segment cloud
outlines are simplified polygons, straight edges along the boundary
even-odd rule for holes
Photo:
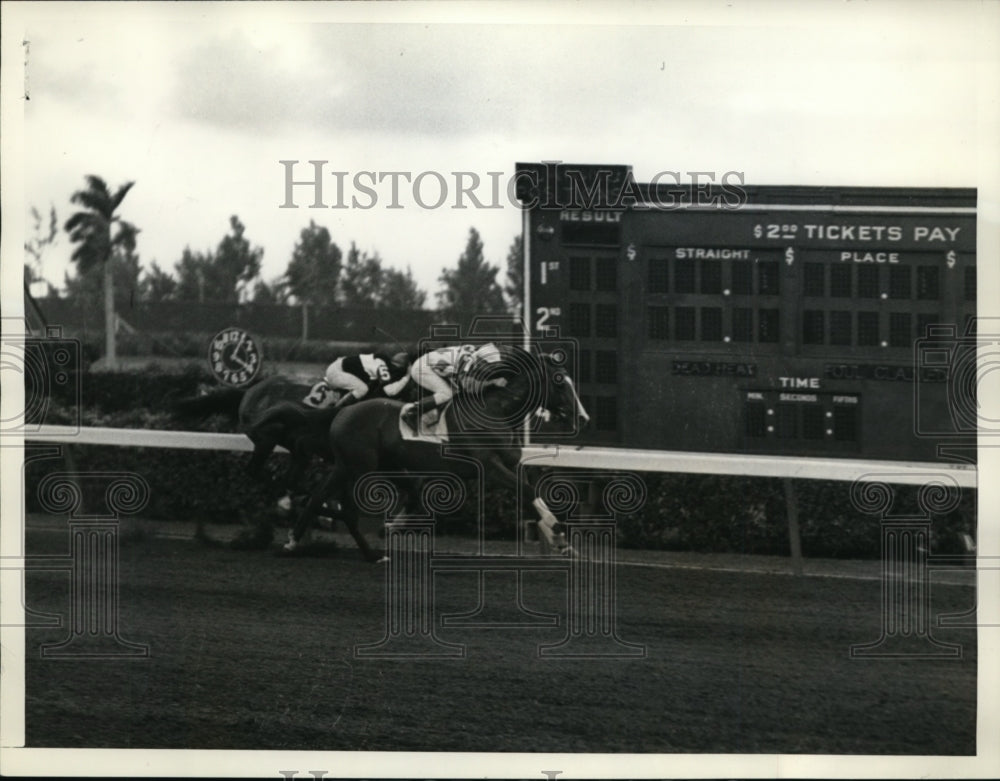
[[[295,123],[308,113],[309,104],[319,101],[329,102],[331,95],[325,95],[313,71],[296,69],[296,48],[300,43],[294,38],[262,45],[240,31],[233,31],[225,35],[214,37],[180,53],[170,98],[172,111],[179,118],[224,128],[248,130],[267,130]]]
[[[389,56],[401,61],[406,53],[394,40],[368,25],[310,25],[288,28],[267,42],[256,41],[244,31],[234,31],[205,42],[181,55],[172,99],[177,116],[223,128],[272,132],[300,130],[307,134],[322,128],[328,132],[422,130],[429,132],[447,132],[448,124],[437,120],[441,112],[430,105],[448,101],[451,95],[446,68],[422,58],[419,67],[413,56],[390,66],[386,61]],[[445,95],[433,100],[429,84]]]
[[[423,284],[432,288],[441,266],[458,256],[470,223],[482,230],[491,262],[500,262],[519,223],[513,210],[468,212],[381,209],[317,212],[282,210],[282,159],[322,159],[338,170],[511,171],[514,162],[538,160],[632,164],[641,181],[660,171],[745,171],[749,183],[817,184],[967,184],[975,182],[976,86],[967,51],[968,18],[912,29],[896,21],[879,28],[720,27],[420,24],[298,24],[232,15],[228,11],[197,23],[171,19],[138,17],[115,25],[80,15],[37,30],[32,39],[32,102],[25,107],[30,201],[42,207],[57,197],[66,199],[86,173],[99,173],[112,182],[139,181],[126,206],[140,226],[142,255],[170,268],[185,244],[202,249],[216,244],[231,213],[239,213],[254,240],[266,246],[267,275],[280,274],[299,229],[315,216],[345,244],[353,239],[396,263],[412,262]]]
[[[629,27],[611,36],[603,29],[483,25],[435,25],[311,24],[286,29],[283,35],[263,46],[241,31],[212,39],[181,55],[174,99],[179,116],[224,127],[270,131],[323,128],[330,133],[422,134],[450,138],[463,134],[505,131],[509,133],[590,131],[595,111],[620,118],[631,101],[662,94],[664,83],[649,84],[655,57],[644,56],[649,73],[635,73],[642,65],[632,50],[652,33]],[[661,42],[679,34],[675,31],[657,35]],[[634,82],[623,83],[630,71]]]
[[[92,35],[86,30],[70,30],[63,24],[36,31],[27,37],[26,72],[31,99],[37,102],[64,101],[87,110],[104,109],[122,105],[121,72],[104,55],[108,41],[98,34]],[[124,52],[118,66],[123,68],[130,59]]]

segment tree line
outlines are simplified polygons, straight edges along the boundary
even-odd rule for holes
[[[74,246],[72,274],[67,272],[64,279],[65,297],[84,306],[104,306],[109,319],[114,309],[140,302],[183,301],[237,303],[303,304],[325,307],[424,309],[428,295],[416,282],[409,267],[404,272],[385,263],[377,252],[367,253],[351,242],[345,254],[326,228],[312,221],[301,231],[284,273],[267,281],[260,276],[264,250],[251,242],[245,225],[235,214],[229,218],[229,229],[214,248],[202,251],[186,247],[170,272],[154,261],[146,269],[139,258],[141,228],[121,217],[119,208],[135,183],[129,182],[112,191],[101,177],[88,174],[85,188],[74,193],[70,201],[79,207],[62,226]],[[497,279],[501,268],[486,262],[480,233],[471,227],[465,247],[454,266],[442,268],[436,308],[446,315],[518,313],[521,299],[522,238],[516,237],[508,250],[506,274],[502,282]],[[41,281],[40,267],[43,253],[59,236],[57,215],[52,207],[47,221],[33,208],[26,250],[25,283]],[[48,284],[48,295],[56,295],[55,289]]]

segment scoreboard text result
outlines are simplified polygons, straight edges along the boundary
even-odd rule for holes
[[[625,166],[518,165],[519,195],[529,214],[525,246],[531,328],[537,335],[551,329],[578,342],[575,374],[594,425],[582,441],[643,449],[933,460],[943,458],[938,446],[960,446],[971,459],[975,454],[976,287],[974,190],[788,187],[704,188],[636,184]]]

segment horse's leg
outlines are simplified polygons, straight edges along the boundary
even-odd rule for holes
[[[276,446],[276,441],[259,435],[250,435],[250,438],[254,445],[254,449],[252,455],[247,464],[246,469],[249,476],[256,480],[262,477],[264,465]]]
[[[308,461],[307,457],[299,453],[292,453],[290,456],[290,462],[288,467],[284,474],[283,480],[285,485],[290,492],[294,492],[298,489],[303,487],[301,484],[306,468]]]
[[[297,548],[305,531],[327,499],[335,494],[339,496],[342,508],[342,519],[364,558],[368,561],[377,563],[385,557],[375,552],[367,542],[359,527],[359,511],[352,497],[345,489],[348,475],[346,467],[336,464],[331,473],[319,488],[312,494],[308,503],[301,513],[295,526],[289,534],[289,540],[283,548],[290,552]]]
[[[338,484],[342,484],[344,479],[343,470],[335,468],[316,490],[311,493],[309,500],[289,532],[288,541],[283,548],[290,553],[299,546],[305,533],[315,518],[329,493],[337,488]]]
[[[520,471],[520,452],[516,449],[500,449],[495,452],[490,460],[491,468],[490,473],[499,477],[511,488],[520,492],[522,514],[526,522],[535,512],[539,517],[538,528],[543,550],[553,549],[564,553],[568,547],[562,525],[541,499],[535,497],[535,485],[537,480],[529,476],[528,470]]]
[[[398,517],[402,514],[416,515],[421,513],[425,510],[421,504],[422,490],[426,479],[413,477],[412,479],[398,481],[397,486],[400,492],[402,499],[402,512],[393,518]]]
[[[345,495],[342,499],[342,518],[363,557],[370,562],[380,562],[386,560],[386,556],[375,552],[367,542],[359,527],[359,511],[352,497]]]
[[[318,489],[314,491],[290,533],[288,542],[284,546],[285,550],[291,552],[299,546],[304,534],[317,515],[319,510],[328,499],[335,495],[339,497],[343,510],[342,516],[350,534],[358,546],[364,558],[369,561],[378,561],[383,557],[373,551],[360,531],[358,520],[358,511],[353,499],[345,489],[349,478],[347,467],[337,463]]]
[[[361,449],[353,453],[337,452],[334,470],[341,469],[346,476],[348,472],[347,461],[351,462],[350,475],[346,479],[342,490],[338,496],[341,503],[343,520],[364,558],[370,562],[379,562],[388,560],[386,556],[373,551],[359,528],[360,510],[354,496],[356,481],[359,476],[375,472],[379,466],[378,454],[372,450]]]
[[[320,453],[315,441],[302,437],[295,441],[290,450],[290,464],[285,476],[285,481],[289,492],[295,494],[308,494],[308,485],[304,480],[307,469],[313,461],[314,456],[320,456],[324,461],[331,462],[332,458],[327,454]],[[331,518],[335,517],[338,509],[335,502],[327,501],[317,512]]]
[[[282,424],[275,422],[267,424],[255,426],[248,431],[247,435],[254,444],[254,450],[250,460],[247,465],[247,472],[255,481],[264,478],[264,465],[280,443],[283,430]],[[275,476],[269,480],[273,488],[284,493],[288,485],[287,478]]]

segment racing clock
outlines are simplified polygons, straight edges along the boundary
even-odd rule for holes
[[[214,375],[219,381],[234,387],[242,387],[252,382],[260,372],[262,362],[259,348],[250,334],[241,328],[229,327],[221,331],[212,338],[209,347],[208,356],[211,369]]]

